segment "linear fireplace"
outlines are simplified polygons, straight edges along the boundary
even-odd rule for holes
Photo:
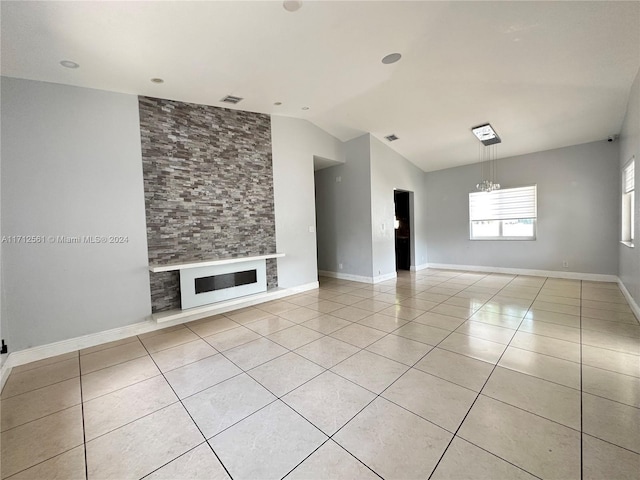
[[[285,253],[275,253],[250,257],[220,259],[168,265],[150,265],[149,270],[154,273],[172,271],[180,271],[180,278],[181,310],[203,306],[267,291],[266,260],[284,257]]]
[[[266,263],[265,259],[261,259],[220,265],[180,269],[181,309],[185,309],[217,302],[247,295],[263,292],[267,290],[266,271]]]
[[[222,289],[231,288],[254,283],[257,283],[257,270],[255,269],[242,271],[196,278],[195,279],[195,291],[196,295],[199,294]]]

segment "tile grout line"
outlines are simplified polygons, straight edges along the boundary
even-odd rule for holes
[[[198,430],[204,440],[203,443],[207,443],[212,452],[231,480],[233,480],[233,477],[209,443],[206,437],[182,401],[182,400],[166,377],[149,352],[145,344],[143,346],[156,367],[160,372],[166,383],[171,389],[178,400],[178,401],[172,404],[180,403],[180,404],[189,417],[193,424]],[[171,460],[145,475],[146,476],[162,468],[186,453],[196,448],[202,444],[201,443],[173,458]]]
[[[86,451],[84,429],[84,416],[82,398],[82,393],[81,382],[79,385],[81,399],[80,403],[62,409],[13,427],[4,431],[0,432],[0,436],[14,429],[21,427],[35,421],[41,420],[52,415],[71,409],[79,405],[81,406],[81,411],[83,434],[83,441],[82,445],[83,449],[85,468],[85,479],[88,479],[86,455]],[[11,474],[11,476],[7,477],[7,480],[29,469],[65,454],[80,446],[79,444],[36,463]],[[47,388],[45,386],[23,393],[28,393],[43,388]],[[73,377],[63,381],[66,381],[77,378]],[[80,383],[80,376],[78,376],[79,381]],[[63,382],[55,382],[59,384]],[[78,363],[79,361],[79,355],[78,357]],[[7,398],[13,398],[12,396]]]
[[[361,412],[374,401],[375,401],[377,397],[381,396],[381,395],[384,391],[379,394],[376,394],[376,397],[364,407],[353,416],[350,421]],[[514,335],[519,331],[520,330],[518,330],[523,321],[526,316],[526,313],[524,318],[523,316],[520,323],[520,324],[516,330],[515,328]],[[486,303],[492,298],[499,294],[500,291],[505,288],[509,284],[506,284],[506,285],[490,298]],[[508,463],[512,463],[496,455],[489,452],[490,453],[498,458],[501,458],[501,460],[505,461]],[[344,378],[354,384],[359,386],[361,386],[356,383],[351,381],[350,379],[343,377],[340,375],[343,379]],[[393,331],[391,332],[385,332],[388,334],[381,338],[385,338],[387,336],[392,334],[393,332]],[[345,425],[336,431],[331,437],[340,431],[346,424]],[[424,356],[420,358],[422,358],[432,351],[434,347],[432,345],[432,347],[427,354],[423,355]],[[544,283],[542,287],[541,286],[538,293],[539,295],[541,291],[542,292],[543,289]],[[412,368],[421,360],[419,359],[412,367],[411,365],[409,369]],[[361,348],[359,347],[361,352],[362,350],[369,351],[365,349],[368,347]],[[528,410],[522,409],[519,408],[519,409],[529,413],[533,413],[532,412],[528,412]],[[538,416],[547,420],[551,420],[539,415],[535,415]],[[491,371],[495,370],[496,367],[497,369],[497,362],[494,366],[494,369]],[[434,423],[426,419],[423,419],[430,423]],[[439,302],[439,304],[442,303],[446,302],[446,300],[441,301],[443,302]],[[403,409],[406,410],[405,408],[399,405],[398,406]],[[397,381],[399,379],[396,379],[391,385]],[[450,298],[456,295],[450,295],[449,298]],[[379,355],[385,358],[388,358],[383,355]],[[505,349],[509,347],[510,341],[509,343]],[[443,428],[436,424],[433,424],[441,428]],[[357,324],[359,322],[352,322],[352,324],[355,323]],[[414,413],[409,410],[407,410],[408,412],[412,413]],[[535,297],[532,302],[532,305],[535,300]],[[403,374],[398,378],[400,378],[405,374]],[[517,468],[521,468],[519,467],[517,467],[517,465],[513,465],[516,466]],[[473,284],[470,285],[466,287],[467,288]],[[413,322],[413,320],[408,321],[411,322]],[[394,403],[395,405],[395,401],[390,403]],[[417,415],[421,418],[424,418],[419,416],[421,415]],[[514,277],[514,279],[516,278],[518,277]],[[397,303],[394,305],[398,305]],[[372,352],[370,353],[374,353],[376,352]],[[502,402],[500,403],[504,403],[506,402]],[[507,403],[507,405],[511,405],[509,404]],[[481,448],[483,447],[479,447],[477,448]],[[371,392],[374,393],[375,395],[375,392]],[[394,330],[395,331],[399,329]],[[303,418],[305,418],[304,415]],[[545,282],[546,284],[546,279]],[[529,309],[531,308],[530,306]],[[452,333],[454,332],[449,332]],[[330,335],[325,335],[328,336]],[[555,337],[550,337],[553,338]],[[358,353],[360,352],[355,352]],[[392,360],[394,359],[389,359]],[[463,421],[464,423],[464,418]],[[553,422],[556,423],[558,422]],[[564,424],[559,424],[562,425]],[[509,283],[511,283],[510,281]],[[459,291],[458,293],[460,293]],[[399,326],[398,328],[400,328]],[[374,341],[373,343],[375,343]],[[427,345],[426,343],[425,345]],[[430,344],[429,346],[431,346]],[[456,353],[455,351],[454,353]],[[554,358],[556,358],[555,356]],[[339,363],[341,363],[340,361]],[[330,370],[329,368],[328,370]],[[553,381],[552,383],[554,383]],[[387,388],[389,388],[388,386]],[[516,408],[518,408],[517,406]],[[296,413],[298,413],[297,411]],[[347,423],[349,423],[348,421]],[[344,448],[343,446],[342,448]],[[349,451],[348,453],[350,453]],[[513,279],[512,280],[513,282]],[[537,298],[537,295],[536,296]],[[504,355],[504,352],[503,353]],[[355,353],[354,354],[355,356]],[[499,363],[499,360],[498,361]],[[488,382],[488,379],[487,380]],[[486,382],[485,383],[486,385]],[[386,388],[385,389],[386,391]],[[474,402],[475,404],[475,401]],[[295,409],[294,410],[295,412]],[[468,415],[468,412],[467,413]],[[466,416],[465,417],[466,419]],[[462,423],[461,424],[462,426]],[[454,436],[455,438],[455,435]],[[446,453],[446,450],[445,451]],[[437,465],[436,466],[437,468]],[[435,472],[435,469],[434,470]]]
[[[366,404],[360,409],[348,420],[339,428],[332,434],[328,435],[321,429],[303,415],[288,404],[279,397],[278,399],[282,401],[285,405],[299,415],[309,423],[312,425],[322,433],[328,437],[328,440],[334,441],[337,445],[348,453],[354,458],[361,463],[379,477],[382,478],[378,473],[374,471],[367,465],[359,459],[349,451],[333,439],[333,437],[366,408],[378,398],[381,396],[381,395],[390,385],[386,387],[383,391],[379,393],[374,392],[341,375],[333,371],[329,368],[330,369],[325,369],[325,371],[319,374],[314,377],[315,378],[329,371],[334,374],[353,384],[354,385],[364,389],[374,394],[374,397]],[[357,354],[363,351],[367,351],[365,347],[356,347],[360,349],[359,350],[343,360],[339,362],[335,365],[330,368],[332,368],[336,366]],[[321,447],[318,447],[300,462],[284,476],[288,475]],[[395,380],[391,384],[391,385],[397,381],[400,378],[408,371],[413,367],[409,365],[409,368]],[[425,356],[434,348],[432,345],[432,348],[415,362],[414,365],[420,361]],[[386,335],[375,341],[378,341],[392,334],[392,332],[386,332]],[[424,420],[440,428],[443,428],[434,423],[424,418]],[[405,410],[410,413],[414,413],[400,406],[399,407]],[[311,379],[303,383],[303,385],[307,383],[314,379]],[[301,386],[301,385],[291,390],[292,392]],[[375,312],[370,314],[369,316],[375,315]],[[358,322],[351,322],[352,324],[356,324]],[[321,446],[327,442],[325,440]],[[412,296],[407,298],[414,298]],[[368,352],[374,354],[374,352]],[[401,364],[405,366],[407,364]],[[386,357],[379,355],[384,358]],[[262,385],[259,381],[258,383]],[[398,327],[398,329],[400,328],[402,327]],[[396,331],[396,329],[392,331]],[[372,342],[372,344],[374,343],[376,342]],[[265,388],[267,387],[262,386]],[[398,304],[393,304],[396,305]],[[389,317],[392,318],[394,317]],[[411,322],[413,321],[408,321]],[[347,327],[342,327],[345,328]],[[327,336],[329,335],[324,335]],[[397,362],[400,363],[402,362]],[[291,392],[286,392],[289,393]]]
[[[250,414],[242,418],[218,432],[210,438],[215,437],[219,435],[228,430],[239,423],[256,414],[271,405],[279,401],[286,407],[293,411],[297,415],[298,415],[308,423],[318,430],[320,432],[328,438],[323,442],[315,449],[300,462],[293,467],[285,476],[289,475],[297,467],[314,453],[323,445],[328,442],[332,437],[328,435],[321,429],[303,415],[297,411],[281,398],[286,395],[292,391],[309,382],[321,375],[329,371],[329,369],[306,358],[293,350],[292,350],[279,344],[277,344],[288,350],[285,354],[280,355],[255,366],[248,370],[245,370],[238,365],[230,359],[224,355],[224,352],[218,352],[222,355],[230,362],[234,364],[237,368],[241,370],[241,373],[233,377],[235,377],[244,374],[246,375],[275,397],[272,401],[263,406]],[[293,353],[308,361],[309,361],[319,366],[324,369],[324,370],[310,379],[304,382],[304,383],[280,396],[277,395],[266,386],[264,385],[250,374],[249,371],[260,366],[265,364],[271,361],[282,357],[289,353]],[[222,462],[209,443],[204,434],[203,435],[205,440],[227,472],[231,478],[232,478],[226,467]],[[273,340],[269,339],[264,335],[263,335],[258,332],[254,332],[262,337],[273,342]],[[361,347],[360,349],[348,357],[349,358],[363,350]],[[368,466],[355,457],[354,457],[367,468],[371,470]],[[316,340],[330,336],[327,334],[323,334],[324,335]],[[281,318],[278,314],[273,314],[278,317]],[[191,417],[193,422],[197,424],[193,418]],[[222,381],[215,385],[217,385],[227,380]],[[356,322],[350,322],[350,324],[354,324]],[[231,348],[226,351],[231,350],[236,347]],[[187,413],[191,416],[189,412],[187,409]],[[342,328],[346,328],[348,325]],[[207,387],[208,389],[213,387]],[[322,333],[321,331],[317,333]],[[207,389],[201,390],[203,391]],[[351,454],[350,452],[347,453]],[[372,469],[373,474],[374,473]]]
[[[414,368],[417,363],[429,353],[434,349],[432,348],[436,348],[437,347],[427,344],[423,344],[432,347],[431,349],[416,362],[413,365],[409,366],[409,369]],[[85,445],[84,444],[85,452],[84,450],[85,458],[85,475],[89,476],[88,475],[87,470],[88,470],[88,466],[86,460],[86,436],[84,441]],[[83,411],[83,436],[85,435],[84,428],[84,400],[82,396],[82,388],[81,391],[81,403]],[[356,346],[359,350],[352,355],[350,356],[352,356],[364,350],[368,352],[369,351],[365,349],[369,346],[365,347],[358,347]],[[583,368],[582,361],[582,341],[581,342],[581,358],[580,362],[581,368],[581,384],[582,382],[582,366]],[[459,293],[463,291],[467,288],[471,287],[474,284],[471,284],[467,286],[467,287],[456,294],[454,295],[449,295],[449,299],[453,297],[454,297]],[[283,347],[285,348],[290,352],[300,356],[300,354],[299,354],[293,350],[287,348],[287,347]],[[397,329],[390,332],[384,332],[387,334],[383,337],[380,338],[384,338],[393,333],[393,331],[396,331]],[[31,390],[27,392],[22,392],[25,393],[29,393],[29,392],[37,390],[41,388],[45,388],[49,385],[46,386],[37,388],[38,389]],[[499,294],[500,291],[502,291],[502,289],[506,288],[506,284],[505,287],[504,287],[491,297],[492,298]],[[321,373],[317,375],[320,375],[325,372],[325,371],[330,370],[323,366],[320,366],[325,370]],[[243,372],[241,373],[247,373],[248,376],[252,378],[250,374],[246,371],[242,369],[239,369]],[[353,322],[355,321],[349,321],[351,325],[356,324],[358,324],[359,321]],[[374,352],[370,352],[385,358],[389,358],[383,355],[377,354]],[[330,338],[330,334],[323,334],[323,337],[319,337],[322,338],[329,336]],[[421,290],[419,293],[430,290],[428,289],[433,287],[430,287],[425,290]],[[179,402],[182,403],[182,399],[180,399],[179,396],[177,402],[173,402],[175,403]],[[496,363],[493,368],[492,373],[497,367],[497,363]],[[356,385],[361,386],[354,382],[351,382],[351,380],[347,379],[345,379]],[[263,364],[275,359],[280,357],[275,357],[274,359],[268,360],[265,362]],[[582,324],[582,320],[582,315],[580,315],[580,324]],[[188,452],[186,452],[175,458],[178,458],[187,453]],[[444,300],[438,304],[445,303],[448,299],[446,300]],[[369,316],[370,316],[376,313],[377,312],[371,312]],[[81,376],[82,378],[82,374],[80,372],[80,382],[82,381]],[[69,380],[69,379],[58,382],[55,383],[60,383]],[[281,398],[283,395],[279,397],[277,395],[276,397],[277,399],[281,399]],[[580,334],[582,339],[582,325],[581,326],[581,332]],[[147,352],[147,353],[152,359],[153,361],[153,357],[148,353],[148,349]],[[196,334],[198,337],[202,339],[203,337],[199,336],[201,335]],[[242,324],[238,324],[238,326],[245,326]],[[260,334],[263,338],[267,338],[265,336]],[[505,347],[505,352],[507,347],[508,349],[509,347],[509,345],[508,344],[506,348]],[[80,361],[80,357],[82,356],[78,356],[78,361]],[[19,372],[21,373],[25,373],[29,371],[28,369],[27,371],[23,372]],[[162,375],[164,376],[164,372],[160,371]],[[524,319],[524,316],[521,320],[521,324]],[[381,394],[376,394],[377,396],[374,399],[378,396],[381,396]],[[345,307],[349,307],[351,305],[345,305]],[[358,415],[362,410],[355,414]],[[340,447],[344,449],[345,448],[338,444]],[[408,321],[413,323],[413,320],[410,320]],[[168,382],[165,376],[165,380],[168,384]],[[300,323],[296,323],[296,325],[301,325],[300,324]],[[349,454],[353,456],[350,452],[347,451]],[[410,296],[412,297],[408,297],[408,298],[412,298],[415,296]],[[516,329],[515,332],[519,331],[520,330]],[[44,365],[41,367],[45,367],[48,365]],[[198,444],[195,448],[202,444]],[[394,318],[393,317],[389,315],[390,318]],[[398,360],[388,359],[391,360],[396,361]],[[225,381],[229,379],[227,379],[222,381],[224,382]],[[486,304],[489,300],[486,300],[488,301],[484,303]],[[397,303],[393,305],[399,305]],[[302,308],[302,306],[297,307],[300,308]],[[187,329],[189,327],[185,325]],[[449,333],[453,333],[455,331],[453,331]],[[311,381],[313,379],[311,379],[307,381]],[[614,401],[615,403],[615,399],[610,401]],[[272,402],[267,405],[269,405],[274,402]],[[581,417],[581,423],[582,421],[582,415]],[[376,328],[374,327],[368,327],[371,328]],[[582,287],[582,282],[581,284],[581,289]],[[464,321],[469,321],[468,319]],[[290,328],[294,326],[293,324]],[[218,383],[218,384],[221,383],[223,382],[219,382]],[[306,421],[306,417],[302,416],[304,417]],[[205,442],[207,441],[205,437]],[[445,283],[446,281],[445,282],[441,282],[441,283]],[[542,291],[542,288],[539,290]],[[275,314],[273,315],[278,316],[280,315],[275,315]],[[435,328],[439,328],[437,327],[432,327]],[[174,348],[172,347],[167,347],[170,348]],[[98,353],[96,352],[91,352],[94,353]],[[619,403],[623,403],[621,402],[616,402]],[[514,279],[516,278],[518,277],[514,277]],[[310,327],[306,327],[304,328],[308,328]],[[146,349],[146,345],[144,348]],[[215,348],[213,349],[217,351]],[[59,362],[56,362],[53,364],[57,363]],[[120,363],[124,363],[126,362],[122,362]],[[593,368],[597,368],[599,367],[595,367]],[[13,397],[9,397],[7,398],[11,398]],[[605,398],[607,397],[603,397],[601,398]],[[526,410],[522,409],[525,411],[528,411]],[[543,417],[541,418],[545,418],[547,417]],[[323,444],[327,442],[325,440],[325,442]],[[608,442],[606,443],[610,443],[612,442]],[[134,359],[131,360],[135,360],[135,357]],[[406,367],[406,364],[402,364],[405,365]],[[392,382],[395,383],[395,382],[396,381]],[[221,464],[223,463],[221,462],[220,462]],[[581,307],[582,309],[582,304]],[[338,318],[340,317],[335,317]],[[456,317],[451,317],[454,318]],[[366,326],[368,325],[363,325]],[[318,332],[321,333],[323,332]],[[550,337],[553,338],[555,337]],[[217,352],[220,353],[222,352]],[[456,353],[458,352],[453,352]],[[141,357],[136,357],[139,358]],[[304,358],[306,357],[301,357]],[[308,360],[310,359],[305,359]],[[154,362],[155,364],[155,359]],[[107,368],[109,367],[104,367]],[[34,369],[29,369],[32,370]],[[331,372],[334,373],[336,372]],[[232,378],[234,377],[229,377]],[[341,377],[344,378],[346,377]],[[144,379],[147,380],[149,379]],[[138,383],[140,382],[135,382]],[[453,383],[455,382],[450,382]],[[556,382],[551,382],[554,383]],[[122,387],[125,388],[127,387]],[[581,390],[582,392],[582,387]],[[582,393],[581,396],[582,398]],[[507,402],[502,402],[505,403]],[[400,407],[403,408],[405,407]],[[469,413],[468,411],[467,414]],[[464,423],[464,418],[463,421]],[[133,422],[128,422],[131,423]],[[597,438],[599,437],[594,437]],[[614,445],[616,444],[611,444]],[[581,447],[582,449],[582,444]],[[478,447],[481,448],[483,447]],[[625,447],[620,447],[623,448]],[[491,454],[494,455],[496,454]],[[50,457],[53,458],[55,457]],[[502,457],[497,457],[500,458]],[[511,283],[510,281],[509,283]],[[280,318],[282,318],[281,316]],[[417,321],[416,323],[418,323]],[[344,326],[343,328],[345,328]],[[399,326],[398,328],[400,328]],[[313,330],[312,328],[311,330]],[[378,330],[377,328],[376,330]],[[333,338],[332,336],[331,338]],[[273,341],[272,339],[271,341]],[[189,343],[188,341],[187,343]],[[276,341],[275,343],[277,343]],[[310,341],[309,343],[311,343]],[[374,341],[373,343],[375,343]],[[441,343],[440,341],[439,343]],[[181,345],[183,345],[182,343]],[[115,348],[114,346],[113,348]],[[100,351],[102,351],[101,349]],[[350,358],[349,356],[348,358]],[[472,358],[471,356],[470,358]],[[231,361],[230,359],[229,361]],[[194,363],[193,361],[192,363]],[[313,363],[315,363],[314,361]],[[341,363],[340,361],[339,363]],[[401,361],[400,363],[402,363]],[[426,373],[428,373],[427,371]],[[240,375],[239,373],[238,375]],[[314,376],[313,378],[315,378]],[[259,381],[258,383],[260,383]],[[210,388],[209,386],[208,388]],[[297,386],[296,388],[298,388]],[[373,393],[375,393],[374,391]],[[99,398],[98,396],[97,398]],[[531,413],[530,411],[529,413]],[[43,416],[42,418],[44,418]],[[351,421],[350,419],[349,421]],[[29,423],[28,421],[27,423]],[[236,423],[238,423],[237,421]],[[430,423],[432,423],[431,421]],[[435,423],[434,425],[436,425]],[[442,428],[441,426],[440,428]],[[470,443],[472,443],[471,441]],[[74,448],[76,448],[75,446]],[[490,451],[489,453],[491,453]],[[57,454],[56,456],[58,456]],[[502,460],[504,460],[503,458]],[[171,461],[173,461],[172,459]],[[40,463],[42,463],[41,461]],[[170,463],[169,461],[168,463]],[[159,468],[161,468],[160,466]],[[546,280],[545,281],[546,283]],[[144,347],[144,344],[143,345]],[[498,361],[499,363],[499,360]],[[157,367],[157,364],[156,365]],[[490,375],[491,377],[491,374]],[[488,379],[487,380],[488,382]],[[486,382],[485,383],[486,385]],[[384,393],[384,390],[383,391]],[[582,408],[582,405],[581,406]],[[366,406],[365,407],[366,409]],[[354,416],[355,418],[355,415]],[[466,419],[466,416],[465,417]],[[197,427],[197,424],[196,425]],[[582,433],[581,434],[582,436]],[[455,434],[454,435],[455,437]],[[203,436],[204,438],[204,435]],[[445,451],[446,453],[446,450]],[[215,452],[214,453],[215,455]],[[216,456],[217,458],[217,455]],[[224,468],[224,465],[223,466]],[[436,466],[437,468],[437,465]],[[226,467],[225,468],[226,470]]]
[[[69,361],[75,359],[72,357],[69,358],[55,361],[27,369],[14,372],[12,369],[12,374],[17,376],[23,374],[42,368],[57,365],[63,362]],[[50,359],[45,357],[44,359],[38,360],[24,364],[12,367],[14,370],[29,364],[39,362]],[[77,353],[78,351],[72,352],[67,353]],[[60,355],[66,355],[65,353]],[[54,359],[55,357],[49,357]]]
[[[360,413],[381,395],[384,391],[379,394],[374,393],[376,392],[370,392],[373,393],[376,395],[373,400],[366,405],[353,416],[347,423],[348,423]],[[415,361],[414,365],[410,366],[408,370],[414,367],[415,363],[416,364],[429,353],[433,350],[434,346],[428,344],[424,344],[432,347],[432,348],[416,362]],[[332,372],[333,373],[350,382],[357,386],[360,386],[361,388],[365,388],[360,385],[345,377],[342,377],[342,375]],[[492,298],[498,295],[502,289],[507,288],[505,287],[509,284],[508,283],[503,287],[485,302],[486,303],[492,299],[490,298]],[[519,468],[521,468],[516,465],[515,465],[508,461],[496,455],[489,452],[490,453],[498,458]],[[441,426],[434,423],[425,418],[418,415],[419,417],[440,428],[442,428]],[[348,358],[364,350],[368,352],[366,349],[368,347],[356,347],[360,349],[360,350],[349,357]],[[383,338],[387,337],[387,336],[392,334],[393,332],[394,331],[395,331],[402,327],[398,327],[398,329],[392,331],[392,332],[386,332],[386,334]],[[313,425],[313,423],[311,422],[298,412],[294,409],[293,409],[296,413],[302,416],[306,420]],[[396,405],[399,407],[411,413],[415,414],[415,413],[408,410],[400,405]],[[344,426],[339,429],[333,434],[332,434],[330,438],[331,438],[346,425],[346,422]],[[549,419],[548,419],[545,417],[535,414],[533,414],[540,417],[541,418],[551,421],[554,421]],[[528,413],[533,413],[526,410],[518,407],[514,407],[517,408]],[[394,383],[406,373],[406,372],[393,382],[392,383],[390,386]],[[460,291],[462,291],[469,287],[473,285],[474,284],[470,284],[464,289]],[[350,321],[352,325],[353,324],[358,324],[358,322]],[[525,317],[522,317],[521,322],[522,324],[522,322],[526,316],[526,314],[525,313]],[[543,287],[540,287],[539,292],[539,293],[542,291]],[[385,358],[389,358],[382,355],[378,354],[376,354]],[[494,371],[496,367],[497,369],[497,362],[494,366]],[[446,300],[441,301],[443,302],[439,302],[439,304],[446,302]],[[452,296],[458,295],[456,294],[454,295],[450,295],[449,298],[454,297]],[[515,329],[514,334],[517,333],[518,329]],[[513,406],[509,404],[504,402],[500,402],[511,406]],[[376,313],[374,312],[372,312],[370,316]],[[289,406],[289,405],[285,403],[289,408],[293,408]],[[325,334],[325,336],[330,336],[329,334]],[[507,347],[506,346],[505,351],[509,346],[508,344]],[[292,353],[296,353],[297,355],[297,352],[292,351]],[[330,369],[326,369],[325,371],[329,370],[330,371],[332,370]],[[514,279],[518,277],[515,277],[511,280],[513,281]],[[533,301],[532,300],[532,305],[534,300],[535,302],[535,297]],[[349,453],[353,456],[354,455],[350,453],[352,452],[347,452]],[[413,320],[408,321],[411,322],[413,322]],[[374,352],[369,352],[370,353],[376,353]],[[390,387],[388,386],[385,390]],[[389,399],[390,402],[396,404],[394,403],[396,402],[391,402]],[[398,305],[397,303],[393,305]],[[306,383],[311,380],[308,380]],[[559,424],[559,425],[563,425],[564,426],[563,424]],[[546,280],[545,278],[545,282],[546,284]],[[553,423],[557,423],[559,422],[555,422]],[[483,447],[479,447],[477,448],[481,448]],[[406,364],[402,364],[405,365],[406,367]],[[530,306],[529,310],[531,308]],[[543,285],[544,287],[544,282]],[[413,297],[408,297],[411,298]],[[374,327],[369,327],[372,328]],[[452,333],[454,332],[449,332]],[[458,352],[453,352],[456,353]],[[394,359],[389,359],[392,360]],[[338,362],[341,363],[343,362]],[[322,367],[325,368],[327,367]],[[555,382],[550,382],[553,383]],[[294,467],[295,468],[298,466]],[[442,283],[444,283],[443,281]],[[511,283],[510,281],[509,283]],[[459,291],[458,293],[460,293]],[[337,318],[339,318],[338,316]],[[373,343],[375,343],[374,341]],[[420,343],[422,343],[421,341]],[[304,356],[303,358],[305,358]],[[470,358],[472,358],[471,356]],[[267,363],[266,361],[265,363]],[[400,363],[402,363],[401,361]],[[324,373],[323,371],[322,373]],[[253,378],[252,376],[251,378]],[[258,383],[260,383],[259,381]],[[296,388],[298,388],[297,386]],[[295,390],[294,388],[293,390]],[[491,396],[490,398],[492,398]],[[317,426],[316,428],[318,428]],[[320,431],[322,431],[321,429]],[[470,443],[472,443],[471,441]],[[343,447],[341,446],[343,448],[345,447]],[[355,456],[354,458],[356,458]],[[536,296],[537,298],[537,295]],[[499,363],[499,360],[498,361]],[[487,380],[488,382],[488,379]],[[486,382],[485,383],[486,385]],[[474,402],[475,404],[475,401]],[[464,419],[463,420],[464,422]],[[339,444],[338,445],[340,446]]]
[[[14,398],[18,396],[27,394],[35,392],[39,390],[63,383],[76,378],[79,378],[79,374],[78,376],[74,376],[63,380],[58,381],[42,386],[31,389],[14,395],[8,396],[0,399],[4,401]]]
[[[84,402],[82,380],[82,375],[81,358],[79,350],[78,353],[78,359],[79,377],[80,399],[81,410],[82,420],[83,442],[83,447],[85,470],[85,479],[89,480],[88,471],[87,445],[86,436],[85,420],[84,409]]]
[[[346,427],[349,422],[350,422],[365,409],[381,396],[384,400],[389,402],[406,411],[411,414],[415,415],[433,425],[450,433],[453,433],[448,430],[437,424],[432,421],[425,418],[392,401],[387,399],[384,397],[382,397],[382,394],[394,384],[416,365],[418,363],[437,347],[437,344],[436,346],[432,346],[432,348],[426,353],[419,358],[413,365],[409,366],[409,368],[390,384],[386,387],[379,393],[373,392],[376,396],[369,402],[357,412],[343,425],[330,436],[333,440],[333,436],[334,436],[345,427]],[[503,287],[490,297],[485,304],[497,295],[504,288],[510,283],[518,277],[515,277]],[[338,374],[337,374],[346,380],[362,388],[365,388],[349,379]],[[451,332],[439,342],[438,341],[438,345],[447,338],[453,333],[454,333],[452,330]],[[429,479],[439,464],[439,460],[438,462],[434,468],[431,473]],[[449,445],[453,440],[454,437],[455,439],[455,433],[454,433],[451,440],[450,439]],[[497,457],[509,463],[511,463],[506,460],[501,458],[502,457]],[[446,449],[445,447],[445,450],[442,455],[444,455],[444,454],[448,448],[448,444]],[[393,332],[389,332],[386,336],[393,334],[391,333]],[[456,295],[450,295],[449,298],[450,298]],[[443,300],[443,301],[439,303],[443,303],[447,300]],[[460,291],[464,291],[467,287],[464,289]],[[472,284],[468,286],[472,286],[474,284]],[[520,467],[515,466],[519,469]],[[477,395],[479,396],[479,391]],[[495,454],[491,454],[494,455],[495,457]],[[399,329],[394,330],[395,331]],[[484,278],[487,276],[483,277]],[[478,280],[479,281],[482,279]],[[473,282],[476,283],[478,282]],[[433,327],[436,328],[438,327]],[[514,334],[515,336],[515,331]],[[429,344],[424,344],[427,345]],[[365,349],[360,349],[363,350]],[[495,370],[495,365],[494,368]],[[488,377],[487,380],[488,382]]]
[[[580,357],[580,479],[584,480],[584,454],[583,450],[584,438],[583,439],[584,431],[584,414],[583,399],[584,397],[583,384],[583,332],[582,325],[583,281],[580,281]]]
[[[482,391],[495,371],[502,357],[510,345],[525,317],[526,317],[526,313],[522,318],[518,328],[514,332],[511,339],[494,365],[492,370],[464,416],[453,435],[428,478],[430,480],[444,457],[454,439],[456,438],[459,431],[481,394],[482,396]],[[540,288],[540,289],[533,301],[527,312],[528,313],[535,302],[535,300],[544,287],[548,279],[546,277],[545,280]],[[516,465],[521,470],[531,474],[532,473]],[[514,281],[519,276],[515,276],[507,285]],[[507,462],[513,464],[511,462]]]

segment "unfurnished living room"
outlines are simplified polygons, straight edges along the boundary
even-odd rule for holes
[[[640,227],[635,169],[640,153],[640,1],[631,1],[115,1],[0,1],[0,36],[0,480],[377,479],[479,479],[638,480],[640,476],[640,250],[635,244]]]

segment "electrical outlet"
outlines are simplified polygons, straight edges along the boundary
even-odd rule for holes
[[[342,179],[341,176],[337,176],[336,179],[336,183],[341,183]]]
[[[341,263],[339,263],[339,269],[343,269],[343,264]]]
[[[563,268],[568,268],[569,266],[569,264],[567,260],[563,260],[562,264]]]

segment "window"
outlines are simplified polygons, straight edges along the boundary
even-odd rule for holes
[[[470,239],[475,240],[481,239],[488,240],[535,240],[536,236],[537,202],[537,185],[524,187],[498,190],[491,192],[475,192],[469,194],[470,230]]]
[[[635,203],[635,186],[634,169],[635,159],[632,159],[623,170],[622,189],[622,227],[621,238],[622,242],[629,246],[633,246],[634,241]]]

